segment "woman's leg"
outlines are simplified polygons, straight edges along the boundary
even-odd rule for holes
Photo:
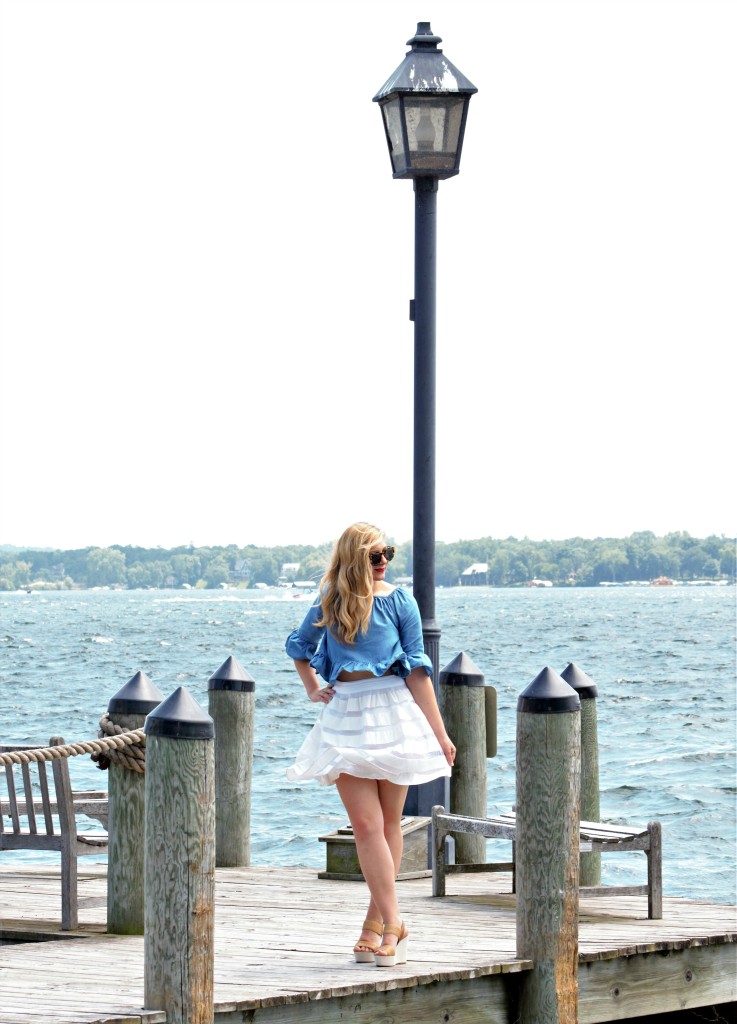
[[[399,872],[403,849],[403,837],[401,827],[401,821],[408,788],[407,786],[401,786],[383,780],[378,783],[379,793],[379,799],[381,803],[384,823],[384,834],[391,851],[395,869],[395,879]]]
[[[384,820],[384,835],[392,852],[395,869],[395,879],[398,874],[401,863],[403,847],[403,837],[401,827],[401,820],[408,787],[394,784],[383,780],[379,785],[379,797],[382,804]],[[379,956],[385,954],[393,954],[397,946],[398,938],[391,934],[382,936],[382,947],[381,954],[377,951],[375,955],[378,961]],[[384,923],[397,925],[402,923],[399,915],[394,918],[384,918]]]
[[[384,835],[390,850],[394,867],[394,874],[395,880],[400,870],[403,849],[403,837],[401,827],[401,821],[408,787],[394,784],[381,779],[378,783],[379,800],[382,808]],[[383,920],[376,905],[371,897],[366,915],[366,919],[377,921]],[[372,937],[368,930],[361,938]]]
[[[384,922],[396,922],[400,920],[396,893],[395,880],[401,854],[401,811],[404,801],[403,788],[382,781],[363,779],[343,774],[338,779],[336,785],[352,826],[360,865],[371,895],[368,917]]]

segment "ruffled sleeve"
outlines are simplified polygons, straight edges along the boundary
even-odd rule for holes
[[[327,627],[320,627],[316,624],[323,615],[319,597],[311,607],[300,626],[288,636],[285,647],[286,652],[293,660],[307,660],[323,678],[328,679],[330,671],[327,659],[326,644],[322,642]]]
[[[393,592],[396,596],[396,605],[398,616],[398,627],[400,643],[409,668],[408,675],[413,669],[423,667],[427,675],[432,675],[432,662],[424,650],[421,620],[418,606],[414,597],[400,587]]]

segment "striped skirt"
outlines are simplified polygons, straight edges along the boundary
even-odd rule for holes
[[[334,784],[340,774],[370,779],[385,780],[401,785],[416,785],[452,773],[444,754],[422,711],[415,701],[402,677],[390,675],[362,680],[334,683],[335,694],[330,703],[323,705],[318,719],[297,754],[294,764],[285,771],[290,782],[316,780],[323,785]]]

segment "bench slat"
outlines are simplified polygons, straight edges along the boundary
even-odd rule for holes
[[[24,763],[21,767],[21,774],[26,804],[33,800],[33,789],[30,771],[28,763]],[[38,832],[35,814],[32,803],[27,812],[28,826],[29,831],[35,834]]]
[[[10,802],[10,814],[13,831],[18,831],[20,828],[20,822],[17,807],[17,799],[15,783],[15,776],[12,765],[5,765],[8,795]]]
[[[579,825],[579,852],[623,852],[640,851],[646,853],[648,881],[644,886],[618,886],[580,887],[580,894],[594,896],[628,894],[646,894],[648,898],[648,917],[662,918],[662,866],[661,827],[659,822],[650,822],[647,827],[582,821]],[[517,830],[516,814],[510,813],[483,818],[451,814],[439,805],[432,809],[432,854],[433,896],[445,896],[445,875],[452,872],[505,870],[509,865],[491,864],[447,865],[445,851],[445,837],[455,832],[476,834],[488,838],[502,838],[513,842],[512,853],[514,859]],[[511,866],[513,881],[512,891],[515,891],[515,863],[513,859]]]
[[[54,829],[51,805],[51,797],[48,782],[47,767],[45,762],[40,762],[38,768],[38,772],[44,821],[46,830],[49,834],[53,833]]]
[[[450,831],[475,833],[485,835],[489,838],[513,838],[512,834],[516,829],[516,815],[511,813],[481,818],[449,814],[438,814],[438,823]],[[625,826],[581,821],[580,826],[580,834],[582,841],[617,844],[628,843],[635,839],[643,837],[647,840],[649,829],[638,826]],[[645,846],[637,845],[631,848],[646,849],[650,845],[648,840]]]

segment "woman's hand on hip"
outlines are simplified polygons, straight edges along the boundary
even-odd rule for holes
[[[330,684],[313,692],[309,696],[310,701],[318,703],[329,703],[332,699],[335,693],[334,688]]]

